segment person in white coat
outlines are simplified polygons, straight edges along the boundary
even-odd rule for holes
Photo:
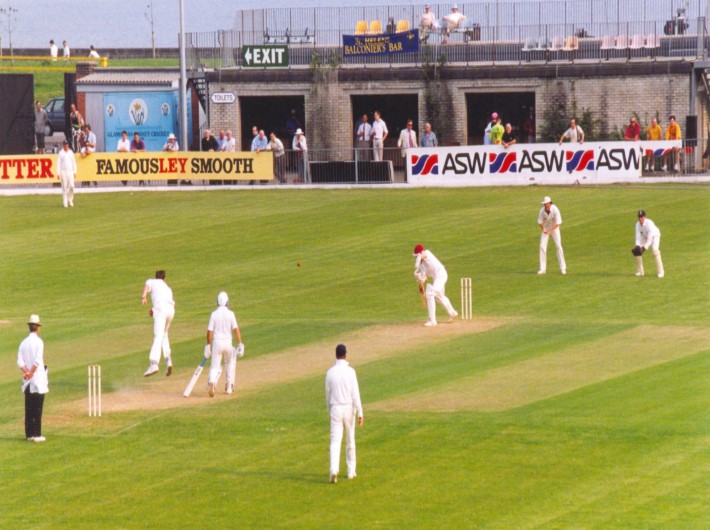
[[[77,171],[77,167],[75,155],[71,149],[68,141],[64,140],[62,149],[59,153],[57,159],[57,167],[61,183],[63,203],[64,208],[73,207],[74,189],[74,184]]]
[[[336,360],[333,366],[326,373],[325,384],[326,402],[330,417],[330,482],[336,484],[339,472],[341,446],[344,431],[346,436],[346,457],[347,475],[349,479],[355,479],[356,473],[355,420],[361,427],[364,422],[364,418],[358,382],[355,371],[346,360],[347,350],[345,345],[339,344],[336,348]]]
[[[235,314],[228,307],[229,298],[226,292],[220,292],[217,297],[217,309],[213,311],[210,317],[206,338],[206,342],[204,354],[206,358],[211,358],[211,362],[208,380],[208,395],[213,398],[222,367],[222,359],[225,358],[226,378],[225,393],[233,394],[236,374],[236,359],[243,357],[244,347]],[[232,346],[232,333],[234,333],[238,343],[237,349]]]
[[[401,155],[403,158],[406,157],[406,153],[408,148],[414,148],[418,147],[416,131],[413,130],[413,120],[407,120],[406,128],[401,131],[397,144],[401,151]]]
[[[635,244],[636,246],[632,252],[635,256],[637,269],[636,276],[644,276],[644,271],[642,254],[646,249],[651,249],[656,265],[658,278],[663,278],[665,273],[660,250],[660,244],[661,232],[652,220],[647,218],[645,210],[639,210],[637,214],[638,220],[635,227]]]
[[[566,274],[566,265],[563,248],[561,242],[561,236],[559,228],[562,223],[562,219],[560,211],[553,203],[550,197],[546,196],[541,203],[543,205],[539,213],[537,221],[542,231],[540,240],[539,251],[539,266],[538,275],[542,275],[546,274],[547,260],[547,244],[551,236],[556,246],[557,258],[562,276]]]
[[[166,361],[166,376],[171,376],[173,367],[168,332],[175,313],[175,304],[171,288],[165,282],[166,274],[164,270],[158,270],[155,274],[155,279],[148,279],[145,283],[142,295],[142,304],[147,306],[147,293],[151,294],[152,307],[149,312],[154,321],[154,339],[149,355],[150,365],[144,373],[145,378],[151,376],[159,372],[159,363],[162,353]]]
[[[41,422],[45,395],[49,390],[47,373],[44,361],[44,345],[42,340],[39,336],[41,324],[39,316],[34,314],[30,316],[28,324],[30,333],[21,343],[18,352],[17,365],[23,373],[23,380],[22,391],[25,397],[25,433],[27,441],[36,442],[44,442],[45,438],[42,434]]]
[[[425,294],[429,319],[425,324],[426,327],[437,326],[436,311],[436,300],[445,308],[449,316],[449,322],[452,322],[454,318],[458,316],[449,299],[445,294],[445,286],[448,279],[447,271],[443,265],[431,251],[425,249],[422,245],[419,244],[414,247],[415,265],[414,276],[421,286],[426,283],[427,278],[431,278],[432,283],[426,285]]]

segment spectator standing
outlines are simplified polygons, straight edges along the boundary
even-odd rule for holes
[[[640,127],[635,117],[631,115],[629,125],[625,128],[624,139],[626,141],[640,141],[640,137],[641,133]]]
[[[146,152],[146,146],[144,142],[141,138],[139,132],[134,132],[134,137],[130,144],[130,151],[133,153]]]
[[[83,117],[73,102],[70,107],[70,123],[72,134],[73,150],[76,151],[80,149],[80,140],[83,133],[84,123]]]
[[[401,155],[403,158],[406,157],[406,153],[408,148],[414,148],[418,147],[416,133],[413,129],[413,120],[407,120],[406,128],[401,131],[399,139],[397,144],[401,151]]]
[[[77,172],[77,168],[76,159],[74,153],[71,149],[68,141],[64,140],[62,149],[59,153],[57,159],[57,167],[61,183],[63,203],[64,208],[73,207],[74,187],[74,183]]]
[[[236,141],[231,130],[226,130],[226,137],[223,142],[221,150],[224,152],[236,152]]]
[[[367,114],[363,114],[356,133],[358,150],[358,159],[364,161],[370,161],[371,155],[370,157],[372,141],[372,127],[368,122],[368,118]]]
[[[330,418],[330,483],[337,483],[340,464],[340,455],[343,435],[345,431],[346,441],[346,462],[348,479],[354,479],[356,475],[355,423],[356,419],[359,426],[363,426],[364,420],[363,409],[361,401],[359,387],[355,371],[346,360],[347,350],[345,345],[339,344],[336,348],[336,363],[326,372],[325,385],[326,402]]]
[[[39,315],[34,314],[29,317],[28,325],[30,334],[21,343],[18,350],[17,365],[23,373],[22,391],[25,397],[25,433],[27,441],[34,442],[42,442],[46,440],[42,433],[42,417],[45,395],[49,390],[47,372],[44,362],[44,345],[42,340],[39,336],[41,325]]]
[[[277,179],[281,184],[285,184],[285,150],[282,142],[276,135],[273,131],[270,134],[270,140],[267,146],[267,150],[274,152],[274,172]]]
[[[306,138],[301,129],[300,128],[296,130],[292,146],[298,157],[298,177],[301,182],[307,183],[308,179],[308,150]]]
[[[121,137],[118,141],[117,146],[117,152],[130,152],[131,148],[131,143],[128,139],[128,134],[126,130],[122,130]]]
[[[483,141],[484,145],[491,145],[491,140],[490,135],[492,128],[495,124],[498,117],[497,111],[491,114],[491,119],[484,129],[484,134]]]
[[[576,124],[576,119],[570,119],[570,127],[564,132],[560,138],[559,142],[560,146],[566,138],[572,143],[576,143],[583,144],[585,135],[581,127]]]
[[[503,134],[501,139],[501,143],[505,149],[517,143],[517,139],[515,135],[512,130],[512,125],[508,122],[505,127],[505,130]]]
[[[49,42],[50,46],[50,53],[51,59],[52,61],[56,61],[58,57],[58,48],[54,41],[50,40]]]
[[[178,152],[180,149],[174,133],[170,133],[167,141],[164,145],[162,151],[167,152]]]
[[[66,60],[70,59],[71,53],[70,54],[70,49],[66,40],[64,40],[63,43],[63,58]]]
[[[252,152],[257,152],[257,153],[267,150],[268,140],[263,129],[259,130],[257,136],[254,137],[252,142],[251,149]]]
[[[213,152],[219,149],[218,143],[208,127],[204,132],[203,136],[201,140],[201,150],[204,152]]]
[[[89,57],[95,59],[99,59],[100,57],[99,53],[97,51],[93,45],[91,45],[90,48]]]
[[[495,124],[492,126],[490,134],[491,143],[494,145],[501,145],[502,137],[505,131],[502,125],[501,121],[502,121],[500,116],[498,116],[495,121]]]
[[[219,135],[216,139],[218,147],[217,151],[223,151],[223,146],[226,139],[225,133],[225,129],[221,129],[219,133]]]
[[[660,141],[662,138],[663,132],[658,122],[656,117],[653,117],[650,124],[647,129],[646,134],[646,140],[651,141]],[[644,157],[645,167],[650,172],[656,171],[657,160],[656,162],[653,152],[653,148],[647,151],[648,154]]]
[[[48,117],[46,110],[43,109],[41,103],[38,99],[35,104],[36,106],[35,112],[34,129],[37,147],[36,154],[45,154],[45,133]]]
[[[421,138],[421,147],[438,147],[438,141],[435,133],[431,129],[431,123],[425,123],[424,131],[425,131]]]
[[[388,135],[388,130],[386,124],[382,119],[379,111],[374,111],[374,119],[372,127],[373,141],[373,155],[375,161],[383,161],[384,142]]]
[[[682,136],[680,127],[676,120],[675,116],[671,115],[669,118],[669,124],[666,130],[666,140],[682,140]],[[678,160],[679,151],[677,147],[674,147],[667,157],[662,168],[665,172],[667,166],[673,166],[673,168],[677,173],[679,170],[679,158]],[[670,164],[668,163],[670,158]]]

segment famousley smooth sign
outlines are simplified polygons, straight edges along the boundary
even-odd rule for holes
[[[390,34],[370,35],[343,35],[343,57],[350,57],[382,55],[417,52],[419,49],[419,34],[418,30],[412,30],[410,31]]]

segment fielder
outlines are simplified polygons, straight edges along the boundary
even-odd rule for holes
[[[550,197],[546,196],[541,203],[543,206],[540,211],[538,217],[538,223],[542,231],[539,250],[539,266],[538,275],[542,275],[546,274],[547,260],[547,247],[550,235],[556,246],[557,258],[562,276],[566,274],[566,266],[559,227],[563,223],[559,209],[553,203]]]
[[[152,307],[150,314],[154,321],[154,338],[149,357],[150,365],[144,373],[145,378],[151,376],[159,372],[159,363],[162,351],[166,361],[166,376],[171,376],[173,367],[168,332],[175,313],[175,305],[171,288],[165,282],[166,273],[163,269],[155,272],[155,279],[148,279],[145,283],[142,295],[142,304],[147,305],[147,294],[151,293]]]
[[[355,422],[357,417],[358,426],[362,426],[364,422],[363,411],[357,378],[355,371],[346,360],[347,351],[345,345],[339,344],[336,348],[336,360],[333,366],[327,370],[325,382],[326,402],[330,417],[330,482],[335,484],[339,473],[341,445],[344,431],[346,435],[346,457],[347,475],[349,479],[355,479],[356,473]]]
[[[428,278],[432,278],[432,283],[426,285],[425,294],[429,319],[424,325],[428,327],[437,326],[436,313],[436,300],[445,308],[448,313],[450,323],[458,315],[445,293],[445,286],[448,279],[447,272],[442,263],[428,250],[419,244],[415,246],[413,255],[416,257],[414,275],[419,283],[421,288]]]
[[[219,292],[217,299],[217,309],[211,314],[208,326],[204,356],[211,359],[208,381],[208,393],[210,397],[214,396],[216,387],[221,371],[222,357],[225,356],[226,379],[225,391],[228,395],[233,393],[236,373],[236,360],[244,355],[244,347],[235,314],[227,307],[229,299],[226,292]],[[236,337],[238,344],[237,348],[232,347],[232,331]]]
[[[77,168],[76,159],[74,153],[71,149],[68,141],[64,140],[62,149],[57,156],[57,166],[61,183],[63,203],[63,208],[73,207],[74,189],[74,183],[77,172]]]
[[[635,246],[631,253],[635,256],[637,270],[635,276],[644,276],[644,271],[642,254],[646,250],[650,248],[654,257],[656,265],[658,278],[664,278],[664,269],[659,248],[660,244],[661,232],[652,220],[646,218],[646,212],[640,209],[637,214],[638,220],[635,227]]]

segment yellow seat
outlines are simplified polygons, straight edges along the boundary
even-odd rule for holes
[[[381,34],[382,32],[382,24],[380,20],[372,20],[370,24],[369,30],[368,34]]]
[[[396,29],[397,33],[409,31],[410,27],[409,25],[409,21],[404,19],[402,19],[397,22]]]
[[[361,20],[356,23],[355,35],[363,35],[367,33],[368,31],[368,25],[367,21]]]

